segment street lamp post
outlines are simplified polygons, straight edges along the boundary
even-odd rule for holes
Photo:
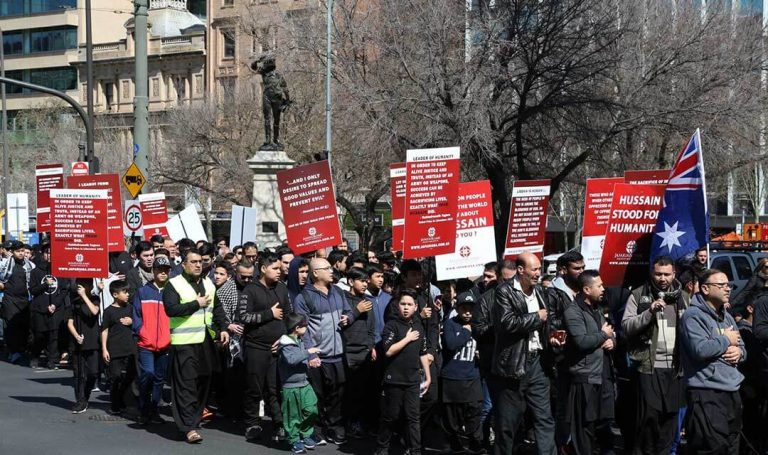
[[[3,177],[2,196],[3,200],[2,205],[7,208],[7,197],[9,190],[9,160],[7,144],[7,118],[6,89],[5,84],[0,84],[0,96],[2,99],[2,147]],[[0,30],[0,77],[5,78],[4,57],[4,41],[2,28]],[[4,234],[6,239],[10,239],[10,230],[8,221],[8,217],[6,214],[5,230]]]
[[[99,163],[94,153],[94,141],[93,128],[94,124],[93,73],[93,45],[91,15],[91,0],[85,0],[85,17],[86,39],[86,85],[87,93],[86,97],[88,121],[92,127],[90,133],[86,137],[86,156],[92,173],[99,173]]]

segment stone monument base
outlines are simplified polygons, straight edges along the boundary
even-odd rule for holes
[[[280,245],[286,238],[286,234],[276,177],[277,172],[292,168],[297,164],[282,150],[260,150],[246,162],[254,174],[253,181],[252,206],[257,209],[257,242],[260,249],[267,247],[273,248]]]

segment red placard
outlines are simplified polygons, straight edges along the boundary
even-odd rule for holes
[[[668,169],[662,169],[658,170],[629,170],[624,172],[624,183],[633,184],[650,184],[654,185],[658,184],[665,185],[668,183],[671,171]]]
[[[615,178],[595,178],[587,179],[581,250],[584,260],[586,269],[598,269],[600,265],[600,259],[602,255],[604,241],[610,213],[614,184],[624,183],[624,179],[620,177]]]
[[[520,254],[524,252],[534,253],[541,259],[543,252],[548,206],[550,194],[550,180],[528,180],[514,182],[513,187],[504,254],[505,259],[513,260]]]
[[[67,178],[67,186],[71,189],[107,190],[109,201],[108,213],[109,237],[109,252],[118,252],[125,251],[125,246],[123,240],[123,227],[122,218],[123,214],[120,187],[120,176],[117,174],[99,174],[97,175],[73,175]]]
[[[394,251],[402,251],[404,238],[404,221],[406,188],[406,163],[394,163],[390,165],[390,182],[391,204],[392,234],[392,243]]]
[[[139,195],[139,201],[141,206],[142,218],[144,229],[144,238],[148,239],[157,234],[161,235],[164,237],[169,237],[166,225],[168,220],[167,207],[164,191],[157,193],[143,194]]]
[[[484,180],[472,182],[461,183],[459,189],[457,219],[457,230],[455,251],[450,254],[435,256],[436,271],[438,280],[458,279],[479,276],[483,274],[485,264],[497,260],[496,249],[493,212],[493,206],[490,181]]]
[[[407,259],[451,253],[454,252],[456,239],[456,217],[460,170],[460,149],[456,147],[444,148],[408,150],[406,166],[406,203],[404,213],[404,233],[403,258]]]
[[[50,191],[52,228],[51,233],[51,256],[52,274],[60,278],[105,278],[109,275],[108,239],[109,235],[108,220],[108,190],[85,190],[59,189]]]
[[[51,228],[50,213],[50,201],[49,192],[53,189],[62,189],[64,186],[64,181],[63,164],[45,164],[41,165],[37,165],[35,170],[37,201],[36,214],[37,218],[36,227],[36,232],[50,232]]]
[[[325,160],[282,171],[277,173],[277,180],[287,237],[290,248],[297,254],[341,244],[341,234],[329,161]]]
[[[636,284],[646,281],[648,274],[651,243],[666,185],[642,185],[621,183],[615,185],[600,267],[601,277],[606,288]]]

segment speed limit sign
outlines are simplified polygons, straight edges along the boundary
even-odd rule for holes
[[[123,218],[124,230],[124,235],[129,236],[135,235],[138,236],[143,236],[143,219],[140,204],[138,200],[129,200],[125,202],[125,209]]]

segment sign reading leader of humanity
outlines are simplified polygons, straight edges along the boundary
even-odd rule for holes
[[[297,254],[337,245],[341,242],[341,234],[329,162],[325,160],[282,171],[277,173],[277,180],[287,237],[290,248]]]
[[[60,278],[106,278],[109,273],[108,244],[109,231],[108,224],[108,190],[84,190],[62,189],[50,191],[52,228],[51,232],[52,274]]]
[[[406,199],[404,218],[404,238],[403,255],[405,259],[452,253],[455,249],[456,237],[456,217],[458,202],[459,175],[460,171],[459,165],[460,149],[456,147],[444,148],[407,150]]]

